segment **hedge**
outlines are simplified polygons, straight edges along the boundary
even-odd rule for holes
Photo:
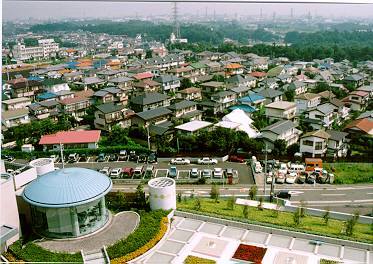
[[[64,253],[52,252],[45,249],[37,245],[32,242],[29,242],[22,246],[21,240],[18,240],[9,247],[9,251],[18,259],[21,259],[28,262],[77,262],[82,263],[83,261],[82,257],[80,253],[72,253],[74,254]]]
[[[118,146],[100,147],[96,149],[87,149],[89,148],[81,149],[73,149],[65,148],[63,152],[65,157],[72,153],[91,155],[97,155],[100,153],[110,154],[113,153],[119,153],[120,150],[135,151],[138,153],[142,153],[149,154],[150,152],[148,149],[141,146],[135,145],[125,145],[123,146]],[[10,155],[15,157],[19,159],[28,159],[34,156],[38,158],[44,157],[48,157],[52,155],[60,155],[60,151],[34,151],[30,153],[26,152],[10,150],[3,150],[2,153],[4,155]]]
[[[216,263],[216,261],[204,258],[197,257],[195,256],[190,255],[184,260],[184,264],[212,264]]]
[[[126,255],[136,251],[144,246],[159,234],[160,229],[163,226],[162,219],[167,216],[168,212],[161,210],[157,210],[150,212],[144,212],[140,213],[140,223],[137,229],[126,238],[117,242],[112,245],[107,247],[107,251],[110,259],[114,259],[126,256]]]

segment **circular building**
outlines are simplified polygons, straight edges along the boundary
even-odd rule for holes
[[[167,210],[172,209],[176,209],[176,185],[174,180],[170,178],[163,177],[153,179],[148,182],[150,207],[153,210],[162,209]]]
[[[26,186],[22,195],[25,201],[30,204],[31,210],[32,225],[37,232],[49,237],[66,238],[73,237],[77,237],[91,233],[103,227],[108,220],[109,213],[105,205],[105,195],[112,189],[112,182],[110,178],[103,174],[92,170],[81,168],[66,168],[49,172],[39,177]]]

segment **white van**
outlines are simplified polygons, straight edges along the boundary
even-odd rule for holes
[[[255,173],[261,173],[262,171],[262,167],[260,163],[261,162],[256,161],[258,162],[255,162]]]
[[[305,171],[305,169],[304,165],[300,164],[291,164],[289,168],[288,173],[297,173],[297,174]]]

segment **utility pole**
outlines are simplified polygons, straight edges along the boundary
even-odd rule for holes
[[[63,145],[60,141],[60,151],[62,164],[62,168],[64,168],[64,162],[63,149]]]
[[[264,196],[266,193],[266,182],[267,166],[267,155],[268,151],[267,147],[267,143],[265,143],[265,165],[264,180]]]
[[[271,187],[270,198],[270,202],[272,202],[274,193],[274,183],[275,179],[274,175],[275,177],[273,170],[272,172],[272,176]],[[275,160],[273,160],[273,164],[275,164]]]
[[[146,129],[147,127],[147,135],[148,149],[151,150],[150,140],[149,125],[147,125]]]

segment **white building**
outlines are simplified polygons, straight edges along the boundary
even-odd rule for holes
[[[321,96],[317,94],[309,93],[305,93],[295,97],[296,106],[297,110],[297,113],[303,113],[303,112],[316,107],[320,104],[321,100]]]
[[[59,51],[59,44],[53,41],[55,40],[52,39],[41,39],[43,40],[38,40],[38,46],[34,47],[27,47],[19,42],[17,45],[13,46],[12,52],[13,54],[13,58],[19,60],[25,60],[33,58],[34,59],[40,59],[49,57],[53,55]]]
[[[166,177],[161,177],[153,179],[148,182],[150,207],[153,210],[161,209],[165,210],[176,209],[176,184],[174,180],[170,178]]]
[[[331,136],[326,132],[322,130],[318,130],[316,131],[308,132],[301,137],[300,144],[300,151],[304,156],[321,157],[325,156],[328,148],[328,140]]]

